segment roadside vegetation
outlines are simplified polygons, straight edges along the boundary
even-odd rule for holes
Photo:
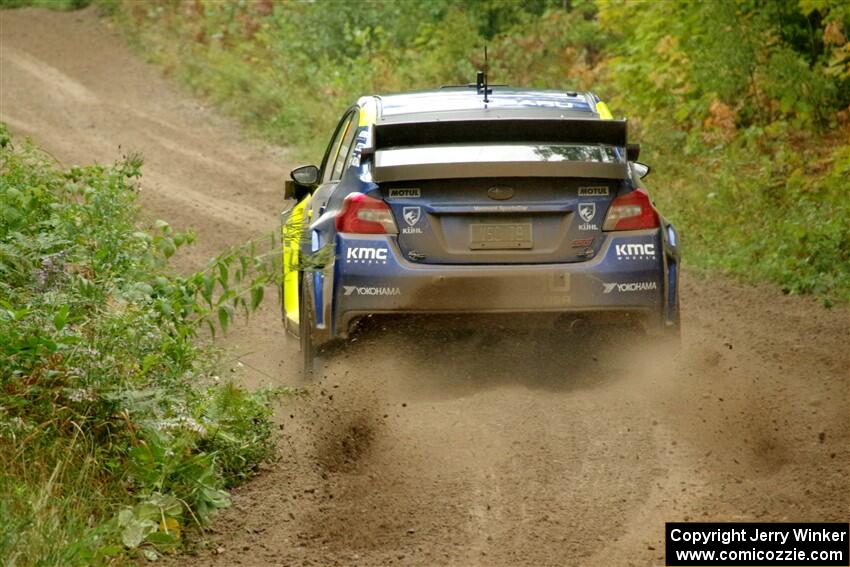
[[[92,0],[0,0],[0,9],[10,9],[26,7],[31,7],[44,8],[54,10],[74,10],[84,8],[90,4]]]
[[[483,66],[483,45],[489,46],[491,82],[568,89],[591,89],[608,101],[615,115],[629,117],[633,139],[643,144],[642,159],[654,167],[650,183],[663,209],[682,229],[687,265],[731,273],[750,281],[773,281],[788,293],[814,293],[827,304],[850,301],[850,140],[850,4],[842,0],[808,0],[685,2],[626,2],[622,0],[460,0],[345,2],[142,2],[103,0],[98,4],[109,11],[147,56],[202,95],[269,140],[295,146],[302,156],[317,161],[337,117],[358,95],[468,83]]]
[[[162,220],[145,231],[138,227],[136,200],[142,158],[130,154],[112,166],[74,167],[66,171],[25,141],[14,140],[0,123],[0,471],[0,557],[3,565],[92,565],[141,555],[150,559],[179,546],[186,528],[205,524],[214,510],[229,505],[228,489],[250,476],[273,452],[270,402],[274,392],[250,392],[217,377],[217,352],[198,335],[226,326],[239,311],[250,311],[262,298],[262,289],[270,276],[265,259],[251,255],[250,247],[222,254],[200,273],[178,277],[167,266],[177,248],[192,242],[192,234],[176,233]]]

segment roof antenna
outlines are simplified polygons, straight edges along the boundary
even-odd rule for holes
[[[488,94],[492,92],[488,87],[488,71],[489,73],[488,58],[487,46],[485,43],[484,50],[485,59],[484,82],[484,102],[485,104],[489,102],[488,98]]]
[[[484,94],[484,103],[486,104],[490,102],[488,96],[493,90],[488,88],[488,80],[487,76],[488,72],[488,58],[487,47],[485,43],[484,50],[485,60],[484,71],[478,71],[477,73],[476,82],[477,94]]]

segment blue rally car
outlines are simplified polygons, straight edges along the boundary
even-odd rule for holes
[[[605,104],[591,93],[485,87],[478,85],[359,99],[341,118],[320,165],[293,169],[286,191],[295,204],[282,214],[283,252],[283,310],[286,329],[300,338],[306,374],[312,371],[315,348],[335,338],[346,338],[361,318],[386,314],[502,313],[507,319],[533,314],[561,322],[622,319],[637,322],[647,330],[677,335],[679,324],[678,293],[678,233],[656,210],[641,180],[649,169],[637,161],[639,146],[627,143],[627,121],[613,119]]]

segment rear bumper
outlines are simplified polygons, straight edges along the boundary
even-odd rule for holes
[[[320,326],[328,338],[346,335],[353,320],[368,314],[417,313],[463,313],[594,312],[599,311],[642,312],[662,323],[674,320],[670,295],[675,292],[675,258],[662,231],[656,229],[609,234],[595,258],[583,262],[555,264],[467,265],[424,264],[412,262],[403,257],[393,236],[338,234],[336,256],[333,271],[317,278],[321,294],[329,300],[315,303],[324,306]],[[671,266],[674,271],[672,281],[670,275]]]

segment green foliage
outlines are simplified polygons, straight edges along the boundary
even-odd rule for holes
[[[686,244],[686,262],[708,268],[730,272],[750,280],[773,280],[789,293],[816,293],[827,303],[850,300],[850,197],[839,181],[847,167],[850,84],[840,66],[850,64],[850,46],[844,34],[850,30],[846,2],[768,3],[726,0],[709,3],[630,3],[614,0],[600,4],[599,23],[614,38],[609,47],[611,55],[600,69],[600,82],[612,85],[613,107],[629,110],[645,149],[644,154],[659,173],[650,183],[666,214],[679,224]],[[839,62],[839,52],[845,48],[848,56]]]
[[[662,189],[654,192],[662,209],[674,218],[687,241],[687,261],[701,267],[733,273],[751,281],[774,281],[787,293],[811,293],[820,296],[826,305],[839,301],[850,302],[850,202],[847,192],[847,176],[850,171],[850,145],[789,147],[781,138],[779,124],[767,129],[752,127],[733,143],[702,155],[674,152],[676,157],[652,184]]]
[[[0,125],[0,469],[0,555],[9,564],[89,565],[138,547],[147,556],[176,547],[186,524],[205,523],[213,510],[229,504],[225,489],[250,475],[272,451],[268,393],[248,393],[215,377],[215,351],[197,345],[199,326],[229,323],[235,311],[255,308],[261,291],[276,270],[249,245],[214,259],[205,271],[184,278],[167,271],[167,258],[193,238],[160,221],[149,231],[138,230],[135,224],[137,187],[142,159],[130,155],[111,167],[91,166],[62,171],[29,145],[15,148],[4,126]]]
[[[601,5],[600,24],[617,38],[611,47],[613,56],[608,63],[608,76],[620,94],[617,100],[628,104],[632,112],[663,124],[669,119],[657,112],[661,108],[674,108],[674,120],[683,126],[698,127],[710,115],[711,103],[717,102],[732,110],[735,126],[764,125],[779,119],[795,121],[798,126],[827,126],[834,118],[834,113],[850,104],[850,85],[827,72],[831,55],[825,47],[821,12],[814,11],[808,17],[788,2],[769,3],[763,6],[756,2],[728,0],[706,3],[657,3],[637,4],[614,0]]]
[[[628,114],[633,139],[639,140],[655,172],[649,182],[666,213],[683,228],[687,263],[728,271],[748,278],[773,280],[792,293],[813,292],[831,301],[848,297],[845,217],[847,195],[834,187],[846,153],[850,113],[850,8],[844,0],[719,0],[712,2],[632,2],[625,0],[490,0],[344,3],[321,1],[300,3],[251,2],[247,3],[123,3],[114,13],[150,56],[269,139],[292,146],[315,163],[342,110],[362,94],[409,90],[469,82],[483,65],[483,45],[489,45],[491,82],[578,90],[591,89],[608,101],[614,113]]]
[[[196,419],[216,425],[200,440],[199,447],[208,453],[217,455],[216,466],[222,474],[227,488],[237,485],[254,473],[257,465],[267,458],[269,449],[268,442],[272,435],[271,408],[272,392],[262,392],[255,394],[249,394],[232,384],[225,384],[208,396],[204,403],[197,406]]]

